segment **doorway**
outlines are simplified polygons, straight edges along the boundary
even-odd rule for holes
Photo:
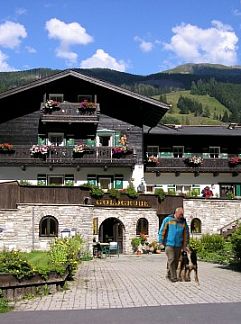
[[[119,248],[120,253],[123,253],[123,244],[124,230],[124,226],[122,222],[118,219],[113,217],[110,217],[103,221],[99,229],[99,238],[100,242],[108,243],[111,242],[118,242]]]

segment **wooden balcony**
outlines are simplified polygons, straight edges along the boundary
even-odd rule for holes
[[[202,162],[199,166],[194,166],[190,165],[185,162],[185,158],[159,158],[158,163],[150,162],[146,162],[145,167],[145,172],[158,172],[163,173],[161,172],[170,173],[180,172],[187,173],[213,173],[217,175],[220,173],[233,173],[235,176],[235,173],[241,173],[241,164],[234,166],[230,166],[229,162],[229,158],[203,158]]]
[[[95,104],[92,108],[80,108],[80,103],[63,102],[52,108],[45,108],[43,104],[41,106],[41,121],[44,123],[98,123],[99,115],[99,104]]]
[[[0,166],[52,166],[56,165],[61,166],[88,167],[86,166],[95,167],[118,167],[133,167],[137,162],[137,157],[135,153],[129,152],[120,156],[116,157],[112,154],[112,147],[95,147],[78,154],[74,153],[72,147],[66,147],[60,146],[56,147],[52,147],[49,149],[47,154],[36,154],[32,156],[30,150],[30,146],[17,146],[15,145],[13,149],[12,153],[0,153]]]

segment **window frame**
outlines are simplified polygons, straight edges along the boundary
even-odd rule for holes
[[[53,216],[51,215],[47,215],[43,217],[42,217],[39,223],[39,237],[58,237],[59,224],[57,219]],[[43,223],[46,222],[47,222],[46,227],[46,234],[43,233]],[[54,228],[55,229],[53,233],[51,233],[51,229],[52,227],[51,222],[53,222]]]

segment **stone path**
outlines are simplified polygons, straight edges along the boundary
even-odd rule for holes
[[[166,257],[163,252],[161,255],[154,255],[131,256],[124,255],[108,257],[104,259],[96,259],[86,262],[82,262],[76,275],[75,281],[69,283],[69,289],[50,295],[36,298],[29,300],[25,300],[17,301],[14,306],[16,311],[51,310],[68,310],[120,308],[150,306],[194,304],[209,303],[218,303],[241,302],[241,273],[225,269],[218,265],[199,262],[199,274],[200,286],[193,281],[172,283],[165,279],[166,271]]]

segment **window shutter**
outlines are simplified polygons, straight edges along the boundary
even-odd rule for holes
[[[68,138],[66,141],[66,145],[67,147],[71,147],[74,146],[75,142],[74,144],[74,139],[72,138]]]

